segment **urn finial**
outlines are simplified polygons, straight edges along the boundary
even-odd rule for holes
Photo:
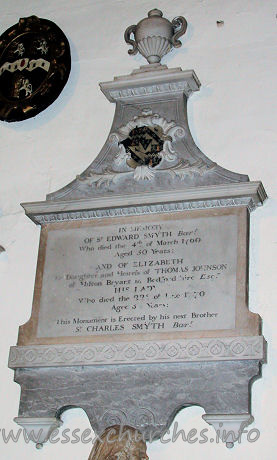
[[[147,59],[149,64],[159,63],[162,57],[168,53],[173,47],[181,47],[181,42],[178,38],[184,34],[185,34],[187,27],[187,22],[185,18],[181,16],[176,17],[171,22],[167,19],[163,17],[163,13],[158,9],[153,9],[148,12],[148,17],[143,19],[136,25],[132,25],[127,28],[124,35],[125,41],[134,48],[128,50],[129,55],[134,54],[138,52]],[[130,38],[133,33],[134,39]]]
[[[162,11],[158,9],[155,8],[155,9],[150,10],[148,13],[148,17],[154,16],[158,16],[162,17],[163,15]]]

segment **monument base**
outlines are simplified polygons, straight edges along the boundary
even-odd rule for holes
[[[18,422],[22,425],[24,420],[44,421],[48,419],[54,428],[53,419],[59,421],[61,414],[69,408],[78,407],[85,411],[96,434],[101,435],[106,428],[115,425],[131,426],[141,432],[147,441],[161,438],[169,428],[177,412],[183,408],[195,405],[202,406],[207,415],[202,417],[216,429],[220,438],[230,447],[233,441],[237,440],[241,431],[252,419],[250,413],[250,400],[251,382],[260,376],[260,360],[242,360],[199,362],[140,364],[86,366],[19,368],[15,372],[15,381],[22,387]],[[231,441],[221,430],[230,430],[236,434]],[[49,433],[44,442],[49,438]]]

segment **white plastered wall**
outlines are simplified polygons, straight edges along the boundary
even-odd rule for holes
[[[192,97],[189,104],[189,122],[194,139],[205,154],[225,168],[249,175],[251,180],[262,180],[269,195],[267,203],[252,215],[250,259],[250,308],[262,316],[264,334],[269,343],[268,364],[263,367],[263,378],[254,384],[252,392],[252,411],[256,422],[250,427],[260,430],[260,439],[251,444],[245,435],[241,444],[229,451],[221,442],[189,443],[181,440],[162,444],[156,442],[147,447],[151,460],[195,458],[194,460],[218,458],[222,460],[243,458],[247,460],[274,459],[276,454],[276,397],[277,371],[276,292],[276,154],[277,136],[276,132],[277,4],[272,0],[187,0],[183,2],[158,0],[0,0],[1,13],[0,34],[17,22],[18,18],[34,14],[52,20],[62,28],[70,41],[72,56],[72,70],[68,83],[57,101],[37,117],[20,123],[0,123],[0,243],[6,250],[0,257],[1,332],[0,337],[0,400],[0,456],[6,460],[28,460],[56,458],[71,460],[87,458],[92,445],[79,442],[48,444],[40,451],[22,441],[5,443],[2,435],[12,429],[17,430],[17,425],[11,420],[17,415],[20,389],[13,381],[13,372],[7,368],[9,346],[16,345],[18,326],[28,320],[31,308],[39,234],[39,230],[24,214],[19,202],[44,200],[46,194],[65,185],[86,168],[101,148],[109,131],[114,109],[98,88],[98,82],[111,80],[114,75],[128,74],[134,68],[144,64],[142,57],[129,57],[123,39],[123,34],[126,27],[139,21],[154,7],[160,8],[166,17],[185,16],[189,24],[186,36],[182,38],[183,47],[167,56],[163,62],[169,66],[195,70],[202,84],[201,91]],[[213,429],[202,420],[203,409],[195,407],[181,411],[175,419],[186,434],[194,427],[198,432],[208,427],[207,437],[215,438]],[[64,428],[85,430],[89,425],[86,415],[79,409],[63,414]],[[225,21],[222,27],[217,26],[218,19]]]

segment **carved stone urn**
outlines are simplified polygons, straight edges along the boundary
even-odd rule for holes
[[[172,47],[181,47],[181,42],[177,39],[186,32],[187,22],[184,17],[181,16],[174,18],[171,23],[168,19],[163,18],[163,14],[159,9],[154,9],[148,12],[148,18],[144,18],[136,25],[132,25],[127,28],[125,32],[125,41],[134,47],[127,52],[130,54],[135,54],[139,51],[147,60],[149,64],[159,63],[162,57],[170,51]],[[131,34],[134,35],[135,40],[131,39]]]

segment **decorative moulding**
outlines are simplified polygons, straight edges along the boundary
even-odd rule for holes
[[[14,369],[18,368],[37,367],[62,366],[113,364],[184,362],[211,361],[244,360],[254,359],[264,361],[265,357],[266,343],[262,336],[247,337],[241,337],[189,339],[164,341],[107,343],[87,344],[22,346],[11,347],[9,361],[9,367]]]
[[[225,184],[216,186],[190,187],[186,189],[163,192],[145,192],[139,195],[133,194],[126,194],[123,196],[97,197],[89,199],[85,199],[62,201],[49,201],[22,203],[24,209],[27,216],[33,220],[36,224],[43,224],[53,222],[84,219],[91,219],[107,217],[166,212],[200,209],[231,206],[246,206],[251,211],[263,204],[267,197],[267,195],[261,182],[243,182],[234,184]]]
[[[187,70],[183,71],[181,68],[169,69],[165,66],[155,65],[150,67],[148,66],[143,66],[138,70],[133,71],[130,75],[115,77],[113,81],[100,83],[100,88],[106,97],[111,102],[117,102],[117,100],[133,98],[135,97],[140,98],[151,95],[166,95],[172,93],[182,93],[184,92],[187,98],[194,92],[200,89],[201,84],[194,70]]]

